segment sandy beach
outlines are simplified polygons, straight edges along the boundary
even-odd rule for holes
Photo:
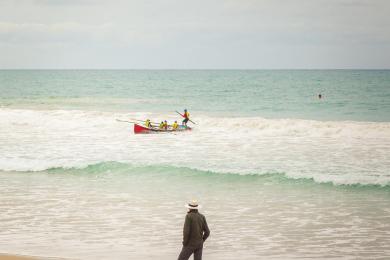
[[[34,260],[43,259],[41,258],[34,257],[28,256],[16,255],[0,254],[0,260]]]
[[[24,255],[10,254],[1,254],[0,252],[0,260],[58,260],[63,259],[65,258],[49,257],[31,256]]]

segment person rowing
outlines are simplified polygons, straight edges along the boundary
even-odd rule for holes
[[[178,125],[177,121],[175,121],[172,126],[173,131],[174,130],[177,130],[178,129]]]
[[[166,120],[165,120],[163,124],[164,129],[167,130],[168,128],[168,124]]]
[[[164,127],[164,122],[162,120],[161,123],[159,125],[159,129],[163,129]]]
[[[150,119],[147,119],[145,122],[145,126],[148,128],[152,128],[153,127],[150,121]]]
[[[186,110],[188,109],[184,109],[184,112],[182,116],[184,117],[184,120],[182,122],[183,125],[187,126],[187,122],[189,121],[189,117],[190,115],[188,111]]]

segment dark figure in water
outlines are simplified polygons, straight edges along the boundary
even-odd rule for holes
[[[202,256],[203,244],[208,237],[210,233],[206,220],[204,216],[198,212],[198,208],[200,207],[196,201],[191,201],[193,202],[187,204],[188,212],[186,216],[183,231],[183,247],[181,252],[177,260],[188,260],[193,253],[194,255],[194,260],[201,260]]]
[[[319,94],[318,97],[320,99],[322,99],[322,94]]]

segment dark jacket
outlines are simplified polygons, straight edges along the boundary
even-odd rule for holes
[[[210,233],[206,220],[206,218],[196,210],[191,210],[186,216],[183,231],[183,246],[196,247],[198,247],[202,245],[205,240],[206,240]]]

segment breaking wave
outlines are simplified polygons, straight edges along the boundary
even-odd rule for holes
[[[300,177],[298,178],[290,176],[286,173],[280,172],[257,172],[242,174],[243,173],[225,172],[218,172],[195,169],[185,167],[181,167],[166,165],[133,165],[125,163],[113,162],[103,162],[83,167],[75,167],[67,168],[61,167],[51,168],[40,171],[18,171],[18,173],[32,174],[36,173],[57,174],[84,175],[89,175],[98,176],[107,174],[120,176],[127,175],[139,175],[151,177],[156,179],[169,177],[172,178],[190,178],[210,180],[211,177],[220,181],[257,181],[262,184],[272,183],[280,184],[303,185],[320,185],[347,186],[353,188],[390,188],[390,182],[373,184],[363,183],[335,183],[331,181],[323,181],[308,177]],[[17,172],[8,172],[12,174]]]
[[[171,121],[179,119],[172,114],[81,111],[52,110],[48,111],[9,109],[0,109],[0,171],[44,171],[50,169],[73,169],[82,168],[84,172],[96,167],[105,167],[107,161],[122,163],[128,167],[151,167],[169,165],[171,171],[178,169],[191,169],[202,172],[225,173],[239,175],[261,175],[278,173],[290,179],[308,179],[320,183],[332,183],[338,185],[376,185],[385,186],[390,184],[390,122],[319,121],[295,119],[268,119],[257,117],[213,117],[205,114],[197,116],[193,132],[189,133],[150,135],[133,135],[132,124],[118,122],[114,119],[150,118],[156,121],[164,119]],[[123,167],[119,165],[109,167]]]

